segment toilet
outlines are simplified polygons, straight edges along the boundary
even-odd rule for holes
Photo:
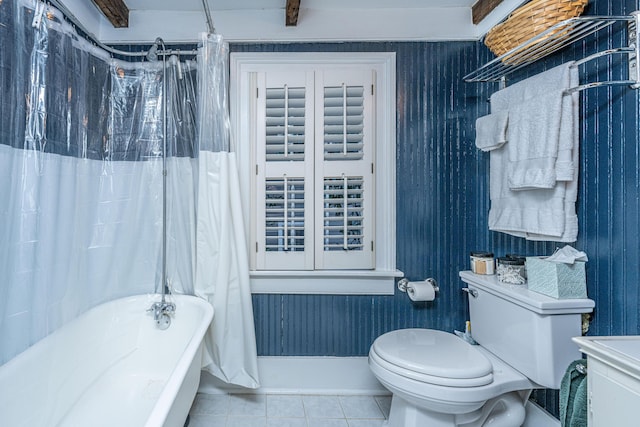
[[[388,423],[388,427],[450,427],[454,426],[475,427],[519,427],[525,421],[525,405],[532,390],[536,388],[558,388],[566,367],[582,355],[570,338],[582,335],[582,314],[593,311],[594,303],[591,299],[556,299],[528,290],[526,285],[509,285],[498,282],[496,276],[480,275],[465,270],[460,276],[467,286],[462,289],[468,293],[469,311],[473,338],[479,345],[473,345],[452,333],[428,329],[403,329],[389,332],[377,338],[372,345],[369,354],[369,365],[373,375],[393,394]]]

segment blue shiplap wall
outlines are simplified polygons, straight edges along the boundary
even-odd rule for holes
[[[639,92],[625,87],[610,87],[587,90],[581,94],[580,114],[581,118],[580,133],[581,140],[578,212],[580,231],[575,246],[588,254],[587,275],[588,295],[597,303],[588,335],[640,335],[639,311],[640,307],[640,106]],[[563,62],[584,57],[589,54],[609,48],[626,45],[626,33],[620,25],[599,33],[528,69],[526,73],[535,73]],[[618,56],[589,63],[581,68],[581,79],[585,82],[603,80],[627,80],[626,64]],[[640,8],[639,0],[592,0],[584,13],[591,15],[627,15]],[[558,412],[557,393],[552,391],[538,391],[533,397],[554,414]],[[505,247],[519,243],[497,234],[491,238],[494,246]]]
[[[575,246],[588,254],[590,259],[587,269],[588,295],[596,301],[596,309],[590,331],[590,335],[609,335],[640,334],[639,314],[640,248],[640,156],[639,93],[626,87],[605,87],[581,92],[580,120],[580,134],[581,140],[578,212],[580,228],[579,237]],[[561,63],[612,47],[623,46],[626,42],[626,33],[623,26],[617,25],[571,47],[560,53],[528,68],[527,74],[533,74]],[[581,82],[627,79],[626,63],[619,57],[610,57],[589,63],[581,67]],[[626,15],[640,8],[639,0],[592,0],[585,13],[589,15]],[[492,233],[492,246],[505,248],[516,247],[530,248],[519,239],[512,239],[498,233]],[[524,73],[514,76],[514,81],[527,76]]]
[[[311,355],[356,356],[366,355],[373,340],[386,331],[407,327],[427,327],[448,330],[463,328],[466,317],[466,307],[456,272],[468,266],[467,254],[470,250],[487,247],[489,239],[486,223],[487,199],[486,195],[487,161],[473,145],[475,117],[487,111],[488,88],[484,85],[467,84],[462,81],[463,76],[474,69],[479,61],[479,51],[488,58],[486,51],[475,42],[435,43],[411,43],[269,44],[238,44],[231,47],[232,52],[251,51],[396,51],[397,74],[397,266],[409,279],[436,278],[442,287],[441,297],[434,303],[412,304],[404,293],[394,296],[320,296],[298,295],[253,295],[259,355]]]
[[[596,313],[591,331],[592,335],[640,334],[640,325],[638,321],[640,280],[640,187],[640,154],[639,93],[625,88],[617,87],[590,91],[583,95],[582,150],[582,164],[584,171],[581,178],[580,205],[580,218],[584,232],[578,243],[591,257],[588,273],[589,294],[596,302]],[[640,8],[639,0],[599,0],[592,2],[590,14],[611,15],[627,14]],[[607,79],[626,79],[625,64],[616,61],[590,65],[586,71],[592,78]],[[608,37],[590,40],[582,47],[587,53],[623,44],[624,32],[611,31]]]
[[[464,83],[462,77],[492,57],[484,46],[474,42],[406,42],[398,43],[282,44],[233,44],[230,51],[396,51],[397,80],[397,266],[410,280],[435,277],[441,288],[441,296],[433,303],[413,304],[405,294],[397,292],[393,297],[363,296],[253,295],[259,355],[287,355],[365,356],[374,338],[390,330],[408,327],[426,327],[450,331],[463,328],[467,315],[466,302],[457,273],[468,268],[469,251],[489,249],[498,253],[547,254],[556,247],[551,243],[531,243],[490,232],[487,228],[488,198],[488,155],[475,149],[475,118],[488,112],[487,98],[498,85]]]
[[[397,264],[410,280],[433,276],[441,283],[441,297],[433,304],[411,304],[403,293],[387,297],[254,295],[254,305],[259,355],[330,355],[343,356],[366,355],[370,344],[379,335],[389,330],[415,326],[449,330],[462,327],[468,312],[456,272],[467,267],[469,250],[488,249],[496,253],[549,254],[559,245],[552,242],[534,243],[487,230],[488,199],[488,156],[474,149],[474,120],[488,110],[486,100],[496,86],[492,84],[464,84],[460,78],[492,57],[481,43],[465,42],[433,43],[406,43],[274,44],[232,44],[232,51],[395,51],[397,55]],[[581,166],[578,208],[580,231],[576,247],[587,252],[590,258],[587,268],[588,293],[597,303],[589,335],[640,334],[640,133],[638,92],[623,88],[591,89],[581,94]],[[624,32],[604,31],[512,77],[514,81],[558,64],[624,42]],[[624,66],[614,59],[588,64],[580,73],[585,80],[626,78]],[[624,15],[640,8],[637,0],[592,0],[585,13],[592,15]],[[535,398],[557,415],[557,392],[537,392]]]
[[[232,51],[395,51],[397,55],[397,111],[398,143],[397,156],[398,266],[411,280],[431,275],[439,280],[443,288],[442,298],[433,304],[412,306],[402,294],[391,297],[254,296],[258,335],[270,337],[260,342],[260,353],[272,355],[308,354],[365,355],[369,341],[386,330],[409,326],[425,326],[443,329],[459,327],[465,316],[464,301],[458,290],[457,270],[467,267],[467,253],[473,249],[490,249],[499,254],[508,252],[545,254],[557,247],[555,243],[535,243],[487,231],[488,191],[488,155],[477,152],[473,145],[475,117],[487,112],[486,98],[496,86],[489,84],[467,84],[460,81],[462,76],[490,57],[482,45],[469,42],[415,43],[268,44],[232,44]],[[581,170],[579,203],[580,235],[576,246],[591,255],[588,270],[589,294],[599,303],[591,331],[598,334],[640,334],[638,319],[638,260],[640,256],[639,225],[640,221],[638,92],[624,88],[605,88],[586,91],[581,94]],[[610,30],[597,38],[591,37],[574,48],[528,69],[530,74],[623,41],[624,33]],[[586,66],[581,74],[586,79],[625,78],[624,64],[606,60]],[[588,14],[626,14],[638,7],[637,1],[592,0]],[[301,336],[317,337],[308,346],[286,337],[302,330]],[[337,334],[350,336],[346,338],[333,338]],[[308,313],[304,319],[297,311]]]

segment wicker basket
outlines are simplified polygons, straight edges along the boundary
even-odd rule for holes
[[[530,39],[538,35],[558,23],[567,19],[579,16],[583,11],[589,0],[533,0],[514,11],[505,21],[497,25],[488,32],[485,38],[485,44],[495,55],[500,56]],[[561,27],[557,32],[563,31]]]

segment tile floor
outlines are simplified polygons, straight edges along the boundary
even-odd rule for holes
[[[198,394],[191,408],[188,427],[381,427],[388,415],[391,402],[391,396],[373,396],[355,395],[351,396],[321,395],[289,395],[269,394],[265,395],[253,394],[239,395],[241,394],[223,395]]]

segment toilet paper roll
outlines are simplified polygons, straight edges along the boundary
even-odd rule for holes
[[[427,281],[423,281],[421,282],[409,282],[407,285],[407,291],[409,298],[413,301],[419,302],[428,301],[433,301],[436,295],[434,287],[431,282]]]

